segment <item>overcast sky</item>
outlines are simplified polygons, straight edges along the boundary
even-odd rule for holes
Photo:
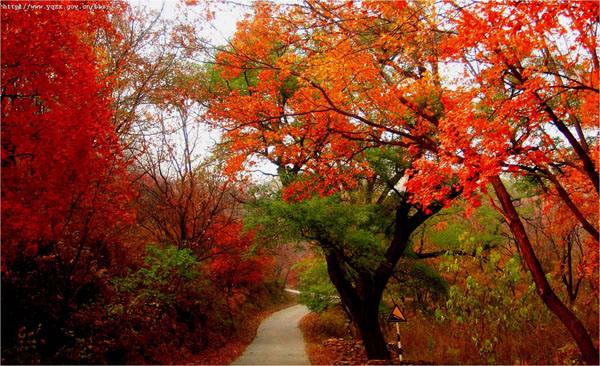
[[[236,5],[230,4],[225,5],[220,5],[215,1],[211,8],[215,13],[215,18],[211,23],[211,27],[205,27],[202,33],[207,38],[218,43],[223,43],[234,34],[237,21],[241,20],[248,5],[253,3],[249,0],[237,0]],[[180,12],[186,12],[192,14],[198,14],[203,10],[203,5],[190,6],[184,5],[182,0],[128,0],[132,6],[147,6],[153,9],[159,10],[164,5],[163,16],[166,18],[174,17]],[[199,0],[200,3],[207,0]]]

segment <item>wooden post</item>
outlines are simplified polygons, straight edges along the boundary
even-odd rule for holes
[[[400,335],[399,324],[400,323],[396,322],[397,337],[397,341],[399,357],[399,361],[402,362],[403,360],[403,352]]]

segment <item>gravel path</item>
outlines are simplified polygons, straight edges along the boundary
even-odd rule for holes
[[[295,305],[274,313],[262,322],[258,329],[256,338],[247,348],[241,357],[236,360],[232,365],[309,365],[310,363],[305,351],[305,346],[302,333],[298,327],[298,323],[303,316],[310,312],[305,305]]]

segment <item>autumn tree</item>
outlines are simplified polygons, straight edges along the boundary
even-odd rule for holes
[[[3,9],[2,14],[2,218],[2,285],[3,319],[9,326],[3,326],[3,344],[15,346],[18,337],[30,332],[38,342],[36,347],[23,362],[35,362],[36,354],[49,361],[65,338],[63,327],[73,309],[95,296],[95,286],[119,250],[117,236],[133,219],[129,206],[131,193],[119,143],[111,124],[110,80],[102,77],[92,44],[97,31],[112,32],[107,11],[33,10]],[[62,4],[81,6],[80,1]],[[110,11],[121,11],[118,3]]]
[[[286,181],[286,198],[301,199],[313,192],[325,195],[356,186],[358,181],[372,173],[362,157],[366,148],[404,147],[413,158],[406,185],[413,201],[426,212],[437,204],[446,204],[452,192],[460,191],[475,204],[490,182],[499,200],[498,206],[519,245],[519,251],[534,279],[541,297],[567,327],[588,363],[597,362],[597,352],[585,327],[552,290],[500,175],[524,174],[532,171],[562,199],[588,233],[597,234],[592,212],[577,206],[578,194],[597,196],[596,144],[588,131],[598,117],[593,113],[583,116],[597,100],[597,75],[594,50],[597,5],[589,3],[474,3],[464,7],[453,3],[400,2],[332,3],[309,1],[298,6],[279,6],[257,3],[254,16],[240,23],[235,38],[215,56],[216,69],[226,82],[212,87],[211,116],[225,130],[233,155],[229,162],[232,172],[253,161],[248,156],[265,156],[278,166],[284,181],[302,171],[303,179]],[[529,22],[515,21],[510,14],[518,14]],[[555,140],[549,129],[555,128],[562,134]],[[456,80],[457,74],[465,72],[465,81]],[[585,46],[558,46],[575,44],[579,39]],[[451,69],[450,64],[459,64],[458,72]]]
[[[388,352],[378,324],[378,311],[382,293],[397,263],[407,246],[412,232],[431,215],[442,207],[441,202],[431,202],[426,206],[413,203],[410,196],[398,185],[405,174],[406,162],[402,162],[399,149],[391,149],[388,156],[380,161],[380,175],[376,175],[365,154],[368,149],[383,145],[378,130],[385,118],[379,110],[369,109],[379,120],[365,127],[356,124],[355,118],[364,118],[331,105],[326,91],[302,73],[319,72],[320,65],[332,65],[328,60],[302,59],[304,43],[313,46],[315,57],[327,57],[326,51],[332,52],[331,57],[337,57],[351,51],[353,45],[325,48],[319,37],[329,35],[325,19],[322,30],[315,26],[315,34],[301,35],[284,31],[274,18],[268,5],[259,4],[256,18],[243,24],[229,47],[217,55],[215,71],[220,74],[211,77],[213,91],[218,97],[211,99],[210,115],[225,128],[228,147],[233,153],[229,168],[233,173],[243,164],[247,156],[257,154],[265,157],[276,165],[285,188],[283,198],[293,200],[308,199],[314,191],[322,195],[330,195],[340,190],[346,191],[358,188],[358,182],[362,179],[366,182],[367,202],[380,204],[389,200],[388,214],[392,219],[387,230],[388,238],[381,243],[379,254],[369,263],[367,252],[349,257],[345,250],[353,251],[353,241],[346,237],[337,235],[336,222],[342,227],[357,225],[369,225],[368,220],[359,224],[350,216],[347,225],[337,222],[344,217],[343,210],[350,209],[340,202],[339,213],[334,202],[326,202],[322,209],[334,216],[309,211],[295,207],[306,215],[306,220],[293,220],[297,226],[303,224],[305,238],[316,241],[324,251],[330,277],[357,325],[370,358],[388,358]],[[442,188],[449,197],[458,193],[450,184]],[[325,79],[338,76],[335,69],[319,77]],[[349,83],[357,89],[361,88],[359,79]],[[409,148],[407,143],[397,141],[398,147]],[[281,35],[291,37],[282,42],[276,38]],[[309,222],[313,215],[324,222]],[[299,11],[291,14],[300,17],[307,15]],[[355,69],[357,78],[367,77]],[[366,242],[360,241],[359,247],[368,246]],[[291,68],[281,70],[280,63]],[[245,40],[244,35],[250,36],[253,40]],[[380,246],[371,241],[373,248]],[[331,80],[332,84],[344,80]]]
[[[181,46],[185,41],[191,22],[180,18],[180,14],[172,19],[167,19],[163,14],[164,6],[157,11],[141,5],[133,7],[126,7],[122,12],[111,14],[110,22],[115,32],[107,33],[98,28],[94,46],[95,51],[99,56],[102,75],[113,80],[112,95],[112,121],[117,135],[133,157],[144,152],[143,147],[139,143],[140,136],[154,129],[155,121],[145,113],[154,105],[172,97],[176,87],[173,83],[173,79],[189,54]]]
[[[598,60],[595,47],[598,18],[598,4],[580,2],[572,3],[565,2],[553,4],[504,4],[500,7],[490,4],[477,3],[469,7],[458,7],[457,37],[447,43],[450,58],[463,59],[474,86],[467,91],[482,100],[469,102],[463,93],[459,91],[455,100],[450,92],[444,108],[459,111],[452,103],[459,102],[468,113],[447,113],[452,119],[452,131],[442,135],[449,151],[461,149],[463,153],[450,159],[460,159],[464,170],[479,170],[479,181],[491,183],[499,200],[502,212],[517,241],[521,255],[531,272],[539,294],[549,308],[563,323],[576,341],[585,362],[592,364],[598,362],[598,354],[587,331],[581,322],[556,294],[548,282],[512,199],[498,173],[532,173],[550,187],[591,236],[592,248],[597,248],[598,242],[597,218],[598,168],[594,163],[598,148],[597,141],[591,138],[589,129],[597,125],[598,115],[591,106],[598,104]],[[469,122],[471,130],[465,124],[457,123],[465,116]],[[524,21],[512,22],[509,13]],[[484,137],[477,142],[475,135]],[[466,130],[457,132],[464,125]],[[472,105],[467,110],[465,103]]]

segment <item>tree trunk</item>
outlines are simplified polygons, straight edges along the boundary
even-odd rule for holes
[[[368,359],[375,359],[390,360],[390,355],[379,324],[379,298],[375,298],[373,299],[367,299],[363,300],[358,308],[362,308],[362,311],[358,314],[352,314],[353,317],[359,330]]]
[[[539,295],[548,307],[559,319],[565,326],[577,344],[582,355],[584,362],[597,365],[599,360],[599,355],[598,351],[594,346],[591,337],[582,323],[575,315],[559,298],[553,290],[547,280],[544,272],[530,242],[520,217],[513,204],[510,196],[499,176],[494,176],[491,181],[503,209],[505,217],[519,247],[523,260],[527,265],[531,273]]]
[[[374,286],[366,284],[362,284],[354,288],[348,279],[339,259],[335,253],[332,251],[326,254],[326,259],[328,271],[331,280],[338,292],[342,302],[350,314],[359,331],[368,359],[376,359],[389,360],[390,356],[386,343],[380,328],[378,313],[382,292],[378,290],[379,286]],[[327,243],[324,247],[328,247]]]

